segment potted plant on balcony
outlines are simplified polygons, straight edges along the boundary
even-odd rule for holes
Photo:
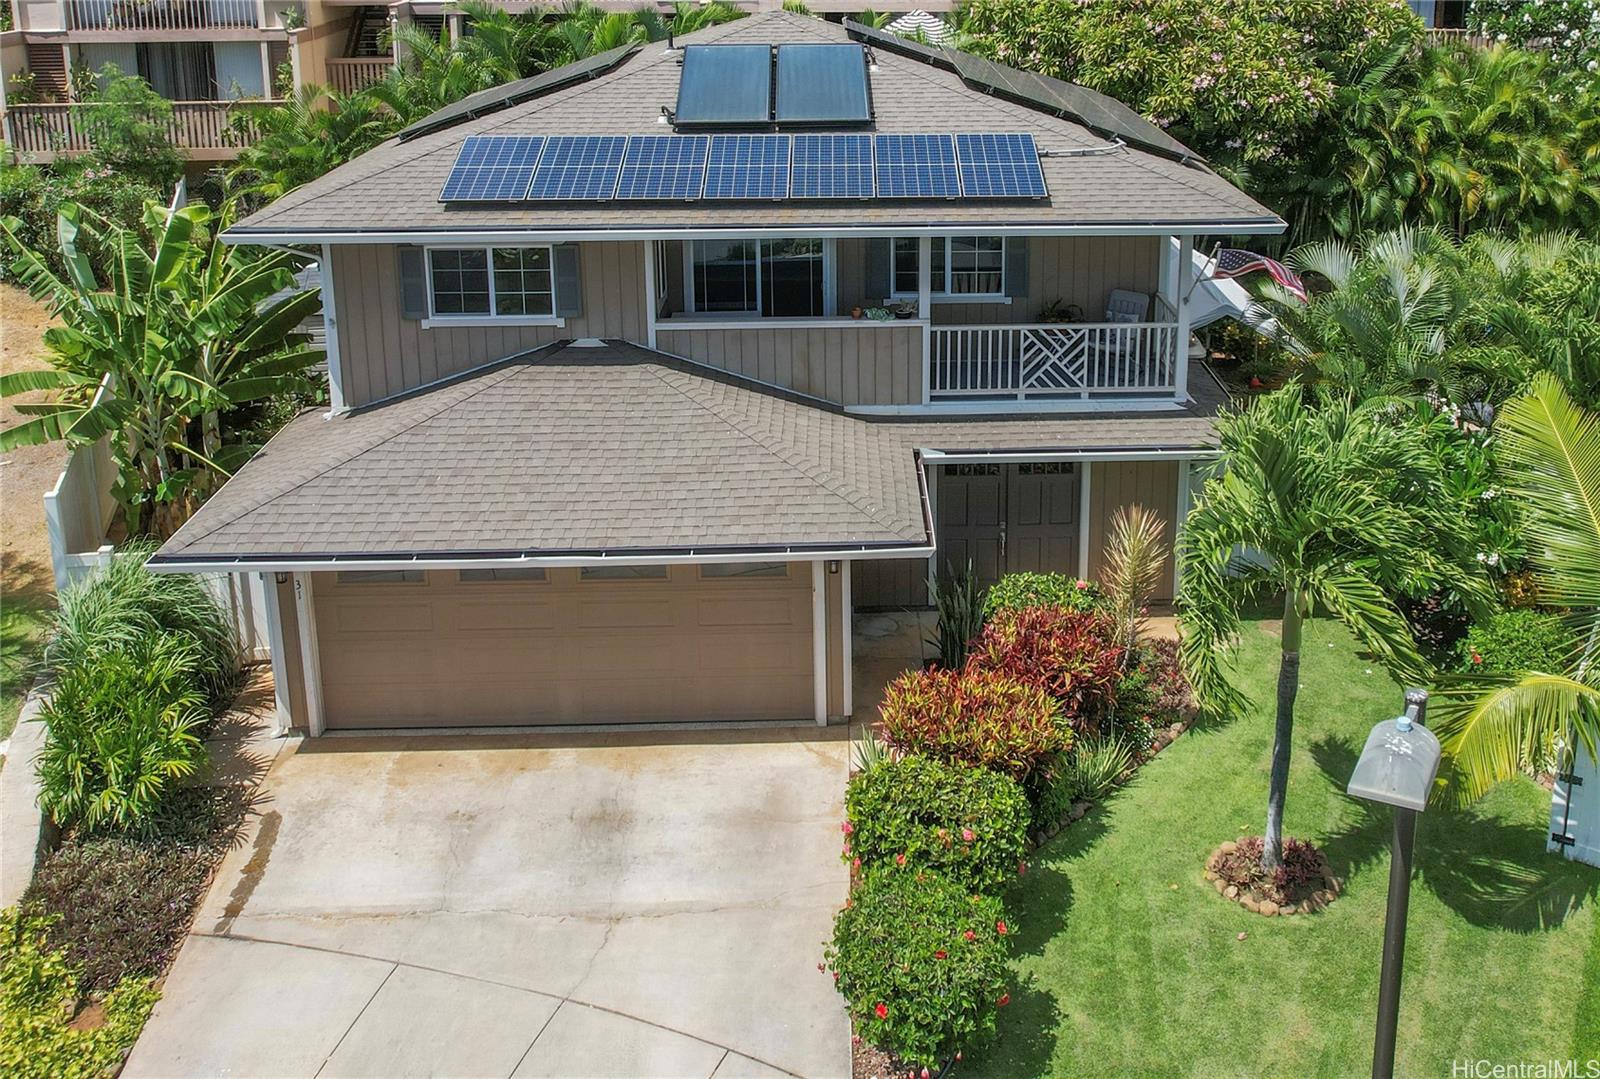
[[[1083,321],[1083,311],[1078,305],[1064,302],[1061,298],[1057,298],[1044,305],[1037,317],[1037,322],[1054,324],[1065,323],[1075,323]]]

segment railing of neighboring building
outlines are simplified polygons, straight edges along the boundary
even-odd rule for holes
[[[118,30],[127,31],[176,30],[198,30],[218,28],[257,28],[261,26],[261,7],[256,0],[63,0],[68,30]]]
[[[20,158],[43,161],[92,149],[92,142],[83,120],[87,110],[106,106],[95,103],[72,103],[68,104],[18,104],[8,108],[5,119],[5,132],[8,148]],[[172,103],[172,116],[168,125],[168,133],[174,145],[191,152],[192,156],[215,159],[220,156],[229,156],[250,139],[247,132],[242,135],[232,125],[233,116],[244,102],[181,101]]]
[[[340,93],[348,94],[383,81],[395,63],[390,56],[377,57],[358,57],[328,58],[326,62],[329,86]]]

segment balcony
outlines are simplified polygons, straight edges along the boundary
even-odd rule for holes
[[[928,393],[931,400],[961,399],[1088,400],[1092,398],[1170,396],[1177,392],[1177,348],[1179,328],[1176,322],[953,326],[935,326],[930,331],[928,366]]]
[[[106,107],[95,103],[31,104],[10,106],[5,115],[6,144],[16,160],[34,163],[45,163],[92,149],[92,141],[84,123],[85,110]],[[173,111],[168,127],[169,136],[175,145],[185,150],[190,158],[197,161],[217,161],[233,159],[241,145],[250,140],[231,127],[232,117],[245,102],[181,101],[172,103]]]
[[[331,57],[326,60],[328,85],[341,94],[350,94],[383,81],[394,66],[394,58],[387,56],[377,57]]]
[[[256,0],[61,0],[65,29],[76,32],[112,32],[137,34],[221,30],[256,30],[273,27],[275,23],[266,14],[266,5]],[[274,17],[282,18],[287,6],[274,0]]]

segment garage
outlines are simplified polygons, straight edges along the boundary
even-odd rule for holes
[[[310,574],[325,728],[332,730],[504,725],[727,721],[808,720],[814,716],[812,565],[804,562],[732,562],[714,564],[325,572]]]

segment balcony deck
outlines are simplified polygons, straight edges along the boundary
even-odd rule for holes
[[[80,154],[92,149],[92,139],[83,121],[86,111],[102,106],[93,103],[13,105],[5,113],[5,134],[7,146],[14,160],[31,163],[48,163],[58,158]],[[185,151],[191,160],[202,162],[231,160],[247,140],[232,127],[232,117],[246,102],[224,101],[181,101],[172,103],[174,109],[167,129],[172,142]]]

